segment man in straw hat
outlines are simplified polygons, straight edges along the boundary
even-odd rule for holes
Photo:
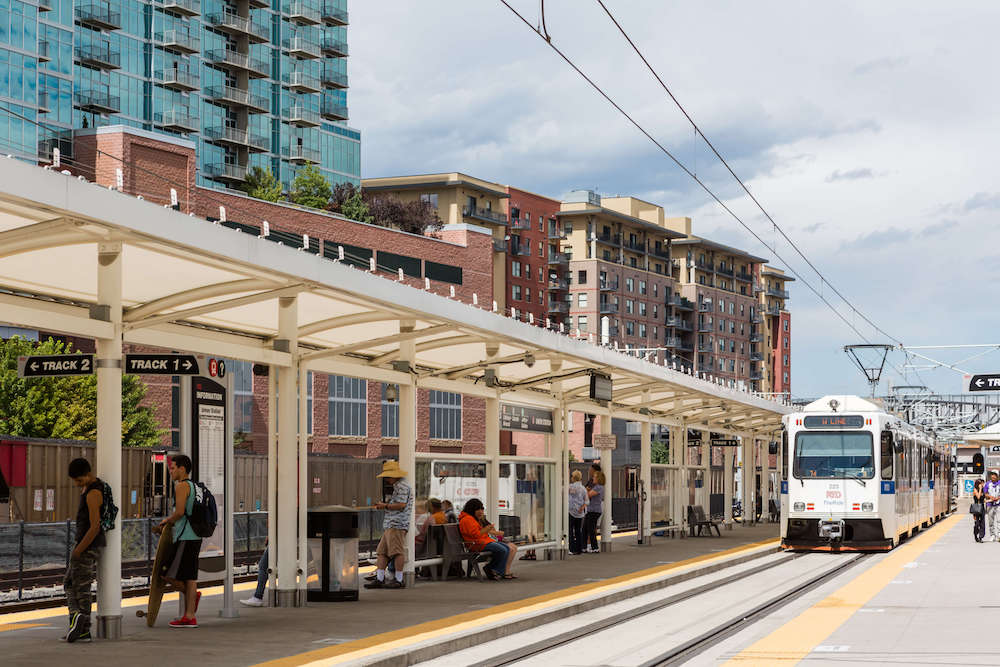
[[[390,460],[383,463],[383,470],[377,477],[387,479],[392,485],[392,493],[387,502],[377,503],[375,508],[386,510],[383,522],[383,535],[377,547],[377,561],[376,580],[364,585],[368,589],[387,588],[404,588],[403,572],[406,559],[406,534],[409,529],[413,500],[411,489],[405,480],[407,472],[400,468],[397,461]],[[386,568],[391,558],[394,562],[395,578],[386,581]]]

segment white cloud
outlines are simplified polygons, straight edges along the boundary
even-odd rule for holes
[[[791,3],[787,2],[646,3],[607,2],[673,91],[780,224],[840,291],[886,331],[910,344],[983,342],[1000,324],[993,302],[995,255],[1000,239],[994,157],[1000,150],[994,115],[1000,94],[989,82],[995,60],[993,32],[1000,6],[967,1],[923,6],[918,13],[906,2]],[[351,123],[363,131],[363,172],[366,176],[457,170],[555,196],[575,187],[595,187],[607,193],[635,194],[662,203],[671,215],[692,215],[696,230],[770,258],[775,255],[757,243],[498,2],[383,0],[351,3]],[[771,245],[777,240],[768,223],[714,160],[595,3],[584,0],[548,0],[547,27],[555,42],[675,154],[699,173]],[[804,395],[867,388],[840,349],[860,339],[799,281],[791,284],[793,321],[793,389]],[[839,301],[784,242],[776,250],[832,303]],[[960,378],[950,371],[933,371],[922,376],[940,391],[958,391]],[[538,10],[537,0],[513,2],[534,24]],[[856,316],[846,315],[870,340],[885,339]]]

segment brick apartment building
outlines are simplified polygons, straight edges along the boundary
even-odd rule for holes
[[[560,203],[552,199],[506,185],[509,198],[505,200],[510,224],[507,236],[506,296],[508,305],[525,315],[521,318],[543,324],[547,319],[550,326],[555,327],[566,321],[568,313],[568,283],[566,277],[566,266],[560,256],[560,242],[564,239],[558,219]]]

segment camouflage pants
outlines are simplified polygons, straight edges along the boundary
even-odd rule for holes
[[[80,626],[83,631],[89,630],[92,600],[91,586],[96,577],[96,569],[99,552],[98,547],[91,547],[83,552],[78,558],[71,558],[64,580],[64,587],[70,619],[72,619],[73,614],[79,612],[82,616]]]

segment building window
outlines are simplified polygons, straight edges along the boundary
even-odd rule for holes
[[[635,323],[632,321],[626,321],[626,335],[630,336],[634,336],[635,332]]]
[[[730,300],[729,307],[729,314],[734,316],[735,312],[735,303],[731,301]]]
[[[429,398],[429,410],[430,438],[442,440],[461,440],[462,434],[462,394],[431,390]]]
[[[526,211],[523,216],[526,221],[527,221],[529,229],[530,229],[531,218],[531,214],[530,213]]]
[[[723,313],[724,315],[725,311],[725,300],[721,298],[719,300],[719,312]]]
[[[544,220],[543,216],[539,215],[538,220],[538,230],[539,232],[543,232],[545,231],[544,224]]]
[[[532,299],[531,298],[531,288],[529,287],[525,287],[524,289],[525,301],[530,303]]]
[[[655,319],[659,318],[658,317],[658,306],[654,303],[652,310],[652,317]]]
[[[789,364],[789,357],[786,353],[786,355],[783,355],[783,365],[787,367]]]
[[[386,391],[389,385],[384,383],[381,386],[381,432],[383,438],[399,438],[399,406],[398,401],[388,402],[386,399]],[[394,385],[396,388],[398,396],[398,385]]]
[[[626,279],[626,288],[628,292],[634,292],[634,279],[630,277]]]
[[[634,301],[630,299],[625,299],[625,312],[628,314],[633,314],[634,310]]]
[[[642,338],[646,338],[647,334],[647,325],[643,323],[639,323],[639,337]]]
[[[790,331],[789,330],[789,321],[787,320],[783,320],[783,330],[786,332]]]
[[[540,282],[544,282],[544,272],[542,267],[538,267],[538,281]]]
[[[729,325],[729,333],[731,334],[735,334],[735,322],[730,320]]]
[[[647,294],[647,285],[646,281],[643,280],[639,282],[639,292],[642,296]]]
[[[720,338],[718,342],[718,348],[719,352],[725,352],[726,348],[726,345],[725,340]]]
[[[582,308],[586,308],[588,305],[588,292],[582,292],[578,294],[578,307]]]
[[[434,193],[430,194],[420,194],[420,202],[428,203],[436,209],[438,206],[438,194]]]
[[[235,361],[229,361],[229,370],[233,375],[233,390],[235,415],[233,424],[234,432],[248,434],[252,432],[253,396],[253,385],[252,366],[251,362]]]
[[[521,277],[522,273],[521,268],[521,263],[518,261],[512,261],[511,268],[511,272],[513,277]]]
[[[730,351],[731,353],[735,353],[735,340],[730,339]]]
[[[729,369],[730,373],[735,373],[735,360],[730,360],[729,365]]]
[[[526,263],[525,263],[524,267],[524,271],[523,273],[525,278],[529,280],[531,279],[531,268],[530,264]]]
[[[329,375],[329,409],[328,432],[332,436],[364,437],[367,433],[367,388],[366,381],[362,379],[333,375]]]
[[[578,285],[585,285],[587,282],[587,270],[578,270]]]
[[[783,381],[787,389],[787,386],[789,382],[789,377],[788,373],[784,373],[783,376]]]
[[[511,286],[511,290],[512,300],[520,301],[522,297],[521,298],[522,292],[522,287],[516,284]]]
[[[588,329],[588,317],[583,315],[578,316],[578,321],[577,328],[582,332],[586,332]]]
[[[790,347],[789,343],[789,339],[786,335],[786,337],[784,337],[784,346],[786,349]]]
[[[720,358],[719,360],[718,358],[718,369],[721,373],[725,371],[725,360]]]
[[[638,305],[639,311],[639,315],[644,317],[646,316],[647,306],[646,302],[640,301]]]

